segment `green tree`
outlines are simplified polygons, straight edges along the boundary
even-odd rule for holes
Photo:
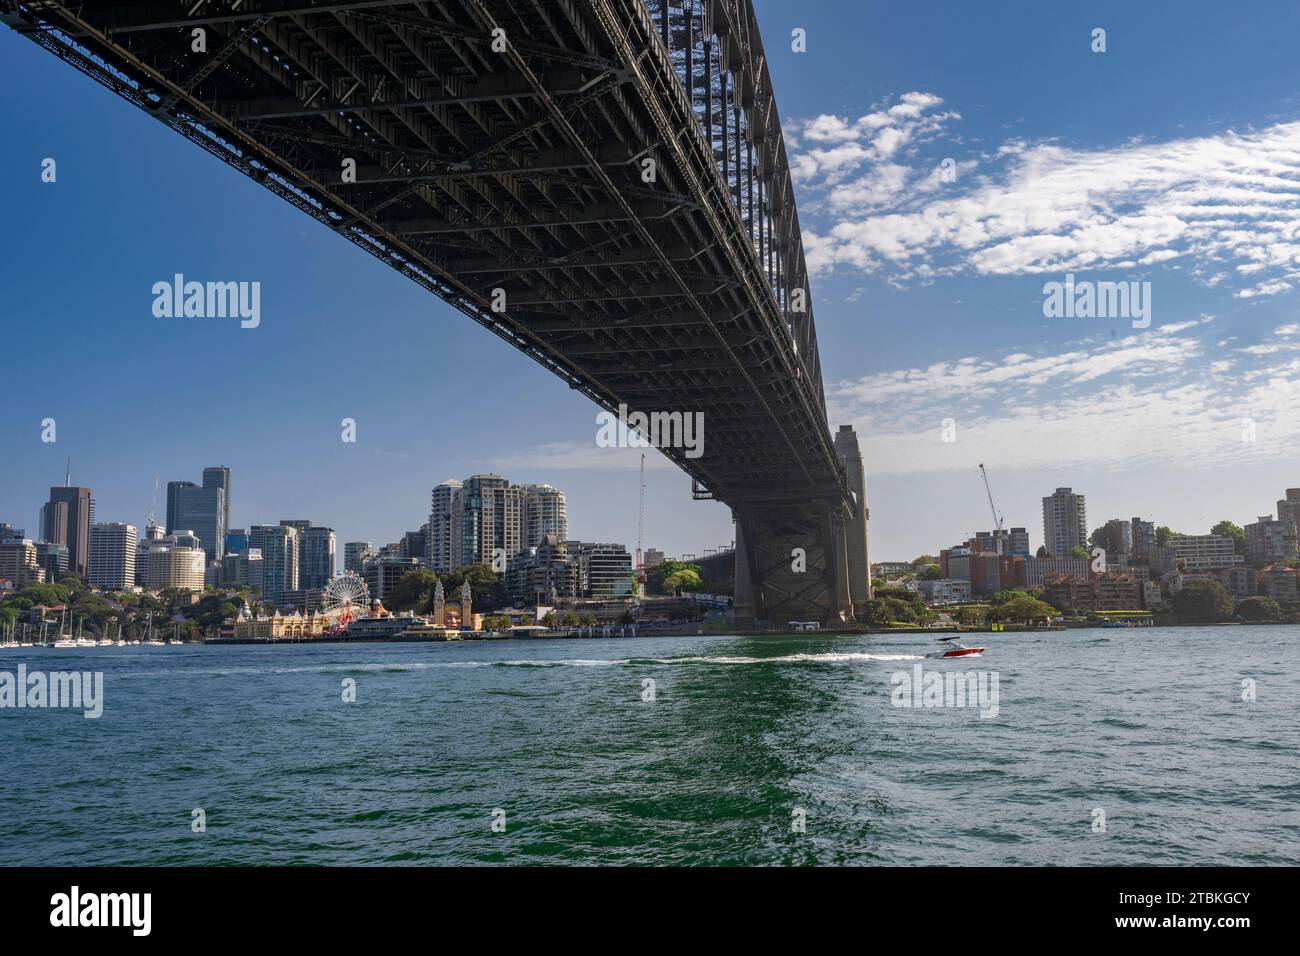
[[[698,591],[701,583],[698,572],[690,567],[686,567],[662,579],[660,586],[663,593],[679,596],[684,591]]]
[[[1054,607],[1023,592],[992,609],[991,616],[1000,621],[1017,621],[1029,624],[1045,621],[1058,613]]]
[[[584,627],[594,627],[597,623],[596,616],[590,612],[584,612],[580,617],[579,623]]]
[[[1245,554],[1245,529],[1226,519],[1218,522],[1210,530],[1210,534],[1225,536],[1233,538],[1235,554]]]
[[[1168,526],[1157,526],[1155,533],[1155,542],[1157,547],[1166,547],[1170,537],[1178,537],[1185,536],[1180,533],[1172,531]]]
[[[541,620],[542,625],[548,628],[553,628],[557,626],[559,622],[559,619],[554,611],[548,611]]]
[[[383,602],[390,611],[412,611],[423,610],[430,602],[438,580],[436,573],[426,569],[417,569],[405,573],[394,587],[385,594]]]
[[[938,559],[935,555],[924,554],[914,559],[911,563],[914,569],[918,570],[925,566],[938,563]]]
[[[669,578],[674,578],[678,583],[679,590],[684,579],[678,576],[688,572],[692,573],[697,590],[702,579],[700,566],[676,560],[666,560],[646,570],[646,579],[647,589],[650,593],[661,594],[674,594],[678,592],[664,582]]]
[[[1236,613],[1248,621],[1279,621],[1282,617],[1282,609],[1275,600],[1265,596],[1252,596],[1244,599],[1236,606]]]
[[[1076,545],[1070,549],[1069,555],[1073,557],[1087,559],[1091,557],[1091,553],[1085,548]]]
[[[997,592],[989,598],[989,603],[995,606],[1002,605],[1018,597],[1025,595],[1027,592],[1017,589],[1005,589]]]
[[[563,616],[563,624],[567,627],[576,627],[579,623],[577,614],[571,610],[567,610]]]
[[[1172,600],[1173,610],[1184,620],[1190,622],[1215,622],[1227,620],[1232,616],[1234,609],[1233,599],[1224,586],[1216,580],[1194,580],[1183,586]]]
[[[459,568],[443,576],[445,596],[447,600],[459,599],[463,582],[468,578],[470,584],[473,609],[483,612],[499,610],[507,605],[507,597],[501,578],[486,564],[479,563]]]
[[[931,563],[922,566],[917,575],[917,580],[938,580],[943,577],[940,565],[936,563]]]

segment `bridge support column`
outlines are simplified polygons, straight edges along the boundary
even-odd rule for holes
[[[835,436],[834,447],[846,475],[849,488],[854,498],[854,510],[845,518],[845,538],[847,553],[848,582],[852,604],[859,613],[864,603],[872,598],[868,538],[868,523],[869,513],[866,497],[864,464],[857,437],[852,426],[842,425]]]
[[[738,627],[783,627],[790,621],[817,621],[826,625],[855,620],[850,588],[843,508],[826,501],[811,501],[798,506],[777,508],[742,504],[735,507],[736,533],[735,619]]]

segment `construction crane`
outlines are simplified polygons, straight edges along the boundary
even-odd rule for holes
[[[159,477],[156,475],[146,525],[146,535],[148,535],[148,529],[156,524],[156,505],[159,487]]]
[[[1002,555],[1002,542],[1003,519],[996,509],[984,465],[980,462],[979,469],[983,478],[994,523],[994,533],[996,553]]]
[[[643,541],[644,535],[645,503],[645,468],[646,456],[644,451],[641,455],[640,468],[639,505],[638,532],[636,552],[636,596],[639,602],[644,598],[646,581],[644,563]]]

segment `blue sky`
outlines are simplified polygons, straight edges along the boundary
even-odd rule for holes
[[[1221,3],[899,4],[757,0],[796,178],[832,424],[855,423],[867,457],[873,559],[904,559],[948,545],[991,523],[976,465],[986,463],[1000,510],[1041,544],[1040,498],[1062,484],[1088,495],[1090,524],[1137,515],[1189,532],[1269,513],[1287,486],[1300,486],[1300,309],[1300,91],[1294,57],[1300,6],[1253,3],[1248,17]],[[424,521],[433,483],[489,470],[566,489],[574,537],[636,543],[637,454],[594,449],[596,408],[458,313],[13,33],[0,30],[0,173],[9,228],[0,240],[7,415],[0,419],[0,518],[35,532],[36,511],[71,456],[74,482],[94,487],[99,518],[143,524],[154,480],[198,479],[204,465],[227,464],[234,470],[233,525],[306,517],[337,529],[341,540],[389,541]],[[689,497],[689,480],[657,457],[649,470],[646,543],[679,554],[730,542],[729,512]],[[243,331],[235,321],[155,319],[149,287],[173,275],[262,281],[262,325]],[[1043,318],[1043,286],[1070,273],[1087,280],[1151,282],[1153,322],[1143,330],[1122,319]],[[338,440],[342,417],[358,420],[357,444]],[[58,183],[40,183],[42,158],[58,160]],[[58,442],[40,442],[40,421],[56,418]],[[792,29],[807,31],[807,53],[790,51]],[[1090,51],[1095,27],[1106,29],[1106,53]],[[956,442],[941,441],[943,419],[953,419]],[[1255,441],[1242,441],[1243,418],[1255,422]],[[957,175],[949,183],[937,174],[946,158]]]

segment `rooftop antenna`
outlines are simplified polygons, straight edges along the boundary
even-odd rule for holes
[[[66,459],[65,476],[65,487],[70,487],[70,458]]]

